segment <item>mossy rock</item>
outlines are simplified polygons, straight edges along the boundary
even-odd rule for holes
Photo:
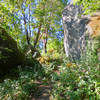
[[[10,36],[8,34],[4,29],[0,27],[0,73],[4,73],[9,70],[17,66],[18,65],[23,63],[24,61],[24,56],[20,50],[18,49],[16,41]]]

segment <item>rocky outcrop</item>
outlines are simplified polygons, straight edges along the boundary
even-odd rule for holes
[[[100,11],[98,11],[94,13],[90,16],[89,21],[87,25],[87,28],[88,32],[91,36],[92,37],[100,37]]]
[[[15,40],[10,36],[8,35],[6,31],[2,28],[0,26],[0,73],[3,73],[11,69],[12,68],[16,67],[18,64],[22,64],[24,60],[24,56],[20,51],[17,46],[17,44]]]
[[[92,43],[91,48],[93,49],[97,56],[99,62],[100,60],[100,11],[97,11],[95,12],[90,16],[89,21],[87,25],[87,29],[89,34],[92,38],[92,42],[91,40]]]
[[[88,21],[89,20],[85,17],[84,16],[83,18],[79,16],[84,12],[82,12],[81,7],[80,7],[76,5],[74,7],[74,5],[70,3],[70,4],[67,5],[64,9],[62,13],[63,19],[64,35],[64,44],[66,55],[72,60],[78,60],[80,58],[81,54],[84,50],[85,46],[85,39],[86,25]]]

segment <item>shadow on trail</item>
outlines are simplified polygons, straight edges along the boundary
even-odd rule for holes
[[[37,90],[32,93],[30,97],[31,98],[27,100],[53,100],[51,96],[50,97],[50,92],[52,89],[53,88],[49,85],[44,85],[40,82],[37,82],[38,86],[37,85]]]

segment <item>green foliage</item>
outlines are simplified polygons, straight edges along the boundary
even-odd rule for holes
[[[100,1],[98,0],[74,0],[74,4],[76,4],[76,3],[83,6],[84,14],[88,14],[97,10],[100,10],[100,6],[98,5],[100,5]]]
[[[49,65],[48,63],[41,63],[43,67],[42,69],[41,66],[41,65],[35,61],[34,60],[34,64],[33,61],[31,58],[27,58],[27,65],[29,66],[24,67],[24,69],[23,70],[20,66],[19,69],[19,78],[16,80],[9,80],[11,79],[6,80],[2,83],[0,85],[1,92],[0,93],[0,99],[5,100],[5,98],[17,99],[22,100],[27,100],[27,99],[31,93],[31,90],[36,91],[37,91],[37,85],[35,84],[35,80],[40,80],[46,84],[46,82],[54,83],[52,85],[53,90],[52,88],[51,96],[52,94],[54,98],[52,99],[57,100],[80,100],[84,99],[91,100],[99,100],[100,98],[100,73],[99,68],[100,70],[100,64],[97,59],[97,57],[88,47],[88,52],[82,57],[81,61],[74,63],[71,62],[66,59],[68,58],[64,58],[64,53],[58,55],[60,55],[58,58],[59,60],[52,58],[52,57],[48,59],[46,56],[40,58],[46,58],[42,60],[49,61]],[[30,67],[30,66],[34,66],[35,67]],[[61,62],[59,61],[64,60]]]
[[[54,98],[56,98],[56,100],[82,100],[84,99],[91,100],[89,99],[94,100],[99,100],[100,98],[100,80],[99,75],[100,77],[100,70],[99,72],[100,67],[100,63],[99,65],[97,58],[95,54],[89,50],[89,51],[83,58],[82,56],[82,60],[76,63],[75,64],[70,62],[68,64],[68,62],[63,64],[63,66],[59,69],[60,73],[60,74],[55,73],[55,75],[53,75],[52,80],[55,84],[54,83],[53,94]]]
[[[40,45],[43,40],[47,37],[48,41],[47,46],[47,54],[43,53],[41,57],[37,58],[37,60],[34,60],[31,55],[28,55],[25,60],[24,68],[23,69],[20,65],[17,71],[15,68],[14,71],[18,73],[17,74],[18,76],[16,80],[14,76],[13,75],[13,80],[7,76],[4,77],[6,77],[5,81],[0,83],[0,100],[26,100],[29,98],[30,94],[36,92],[37,90],[37,85],[34,81],[40,80],[43,82],[50,82],[51,85],[52,83],[52,87],[53,89],[51,95],[53,95],[54,99],[59,100],[81,100],[85,99],[90,100],[100,100],[100,64],[97,58],[95,51],[99,47],[99,43],[98,42],[96,48],[92,49],[89,47],[87,48],[87,52],[82,56],[81,61],[77,61],[76,63],[69,62],[65,55],[63,51],[63,39],[59,41],[56,36],[56,32],[61,32],[61,17],[62,11],[64,7],[67,3],[67,0],[29,0],[2,0],[4,1],[0,1],[0,26],[1,26],[6,29],[6,31],[17,41],[19,48],[20,46],[21,51],[26,52],[28,48],[26,40],[25,29],[29,30],[29,27],[31,27],[31,31],[30,40],[31,44],[34,44],[35,39],[37,35],[39,29],[41,24],[40,34],[37,45]],[[83,5],[84,6],[85,14],[96,10],[100,8],[99,7],[100,1],[94,0],[75,0],[75,3],[79,2],[78,3]],[[6,50],[10,52],[8,48],[3,48]],[[0,54],[0,58],[3,58],[3,55]],[[26,20],[26,23],[23,23],[24,20]],[[30,16],[30,18],[28,17],[26,16]]]
[[[47,43],[48,50],[53,49],[59,51],[60,51],[62,45],[62,41],[60,41],[56,39],[51,39],[53,40],[48,40],[48,45]],[[62,48],[63,48],[63,47],[62,46]]]
[[[30,71],[25,72],[25,71],[21,72],[20,71],[20,76],[18,80],[11,81],[13,80],[9,79],[5,79],[3,83],[0,83],[0,99],[3,100],[9,100],[7,99],[16,100],[27,100],[28,96],[29,97],[31,90],[31,88],[34,88],[34,92],[35,90],[36,84],[34,84],[34,78],[32,73],[30,73]]]
[[[40,35],[39,38],[37,40],[37,48],[45,38],[55,38],[56,36],[56,32],[61,32],[61,27],[60,20],[61,22],[62,13],[61,13],[64,7],[67,3],[67,0],[34,0],[28,1],[30,0],[2,0],[4,1],[0,1],[0,26],[1,26],[6,29],[9,34],[18,42],[18,46],[19,45],[22,47],[27,44],[26,35],[26,30],[28,31],[28,35],[30,39],[31,44],[35,45],[34,44],[35,40],[37,36],[38,32],[38,30]],[[41,28],[39,29],[39,28],[41,24]],[[47,30],[47,34],[46,32]]]
[[[81,65],[81,69],[80,67],[76,68],[64,68],[60,74],[61,75],[56,75],[55,82],[55,86],[53,90],[54,97],[58,99],[56,100],[65,100],[63,99],[70,100],[77,100],[88,99],[88,100],[90,99],[95,100],[93,99],[98,100],[100,99],[100,93],[99,95],[100,90],[100,86],[98,85],[100,85],[99,74],[100,74],[98,70],[97,70],[99,67],[97,69],[91,68],[87,70],[87,68],[86,68],[82,66]]]
[[[47,51],[46,55],[43,51],[42,55],[45,56],[47,56],[51,58],[58,59],[62,56],[62,53],[64,56],[64,50],[63,43],[63,39],[61,40],[59,40],[55,38],[56,39],[52,39],[48,40],[47,47]]]
[[[37,80],[42,80],[43,76],[44,78],[45,73],[41,65],[35,60],[33,60],[29,58],[27,58],[26,65],[25,67],[24,65],[24,69],[22,66],[18,66],[18,69],[11,70],[11,72],[7,75],[5,80],[3,81],[5,82],[1,82],[0,85],[0,100],[9,100],[7,99],[14,100],[27,100],[29,97],[32,91],[34,93],[37,89],[37,84],[34,82]],[[16,78],[15,77],[11,75],[10,77],[9,75],[10,73],[15,74],[12,72],[17,72],[15,73],[19,76]]]

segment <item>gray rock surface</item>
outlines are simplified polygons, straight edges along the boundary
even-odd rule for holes
[[[81,14],[83,13],[81,9],[82,8],[76,5],[75,6],[71,3],[67,5],[64,9],[62,13],[63,20],[64,34],[64,44],[66,55],[73,61],[74,59],[74,61],[79,59],[81,55],[82,51],[83,52],[85,48],[85,39],[86,25],[88,21],[89,20],[85,17],[82,18]]]

